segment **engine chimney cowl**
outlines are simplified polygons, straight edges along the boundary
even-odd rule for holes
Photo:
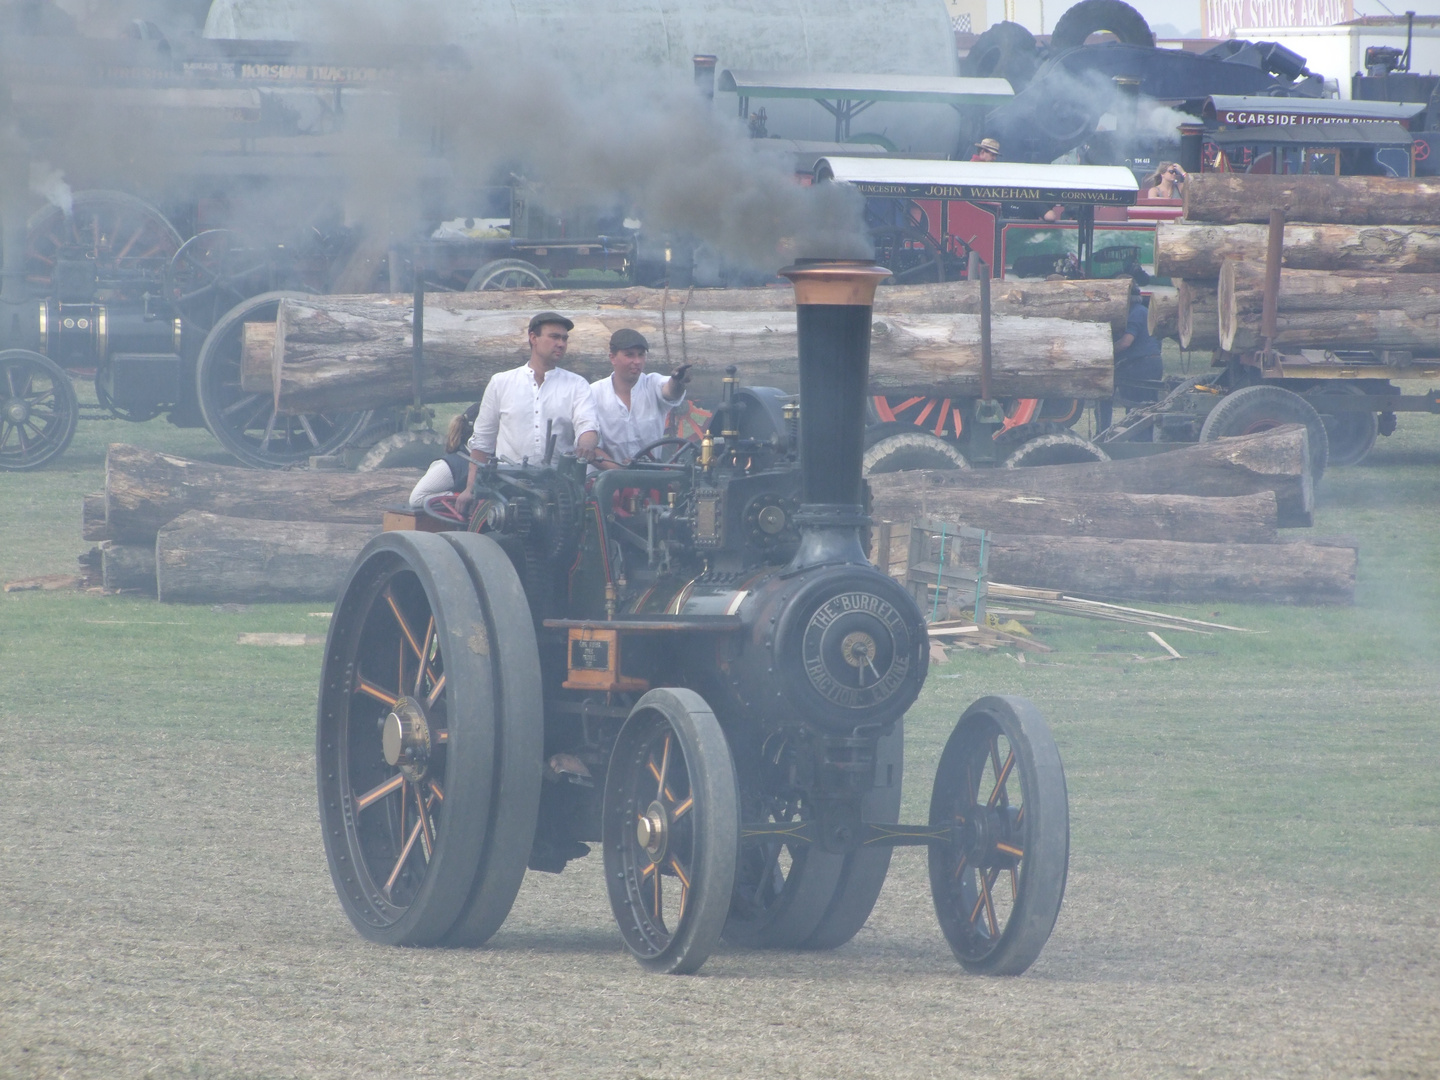
[[[796,297],[801,410],[799,443],[802,472],[801,506],[795,520],[802,537],[791,568],[840,563],[868,564],[858,531],[869,522],[863,503],[862,461],[873,299],[878,283],[891,275],[888,269],[861,260],[799,260],[779,272],[792,281]]]

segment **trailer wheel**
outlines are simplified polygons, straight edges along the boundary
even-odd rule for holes
[[[387,436],[374,443],[356,465],[356,471],[363,472],[396,468],[416,468],[424,470],[445,452],[445,440],[437,431],[427,429],[404,431]]]
[[[197,234],[184,242],[166,266],[164,280],[165,295],[178,314],[201,331],[208,332],[225,313],[248,297],[265,291],[270,285],[272,274],[268,256],[251,245],[239,232],[228,229],[212,229]]]
[[[876,474],[918,469],[969,469],[969,464],[959,450],[953,444],[935,435],[921,431],[908,431],[883,437],[868,448],[863,457],[863,472],[865,476]]]
[[[929,847],[929,868],[932,896],[941,928],[956,958],[971,974],[1020,975],[1039,956],[1059,914],[1067,876],[1069,843],[1068,798],[1061,759],[1044,718],[1032,703],[1020,697],[995,696],[979,699],[963,713],[942,754],[932,794],[929,824],[956,830],[952,842]]]
[[[837,948],[851,940],[869,918],[885,881],[893,848],[882,847],[877,849],[862,849],[847,854],[836,889],[815,930],[800,946],[805,949],[821,950]],[[862,801],[862,821],[880,824],[893,824],[899,822],[903,765],[903,721],[897,721],[893,731],[879,740],[876,756],[876,783]]]
[[[1034,424],[1021,425],[1003,434],[1014,437],[1010,441],[1019,443],[1004,460],[1003,467],[1008,468],[1109,461],[1109,455],[1100,447],[1087,439],[1052,422],[1041,422]],[[1032,437],[1025,429],[1037,429]]]
[[[961,74],[970,77],[997,77],[1007,79],[1017,93],[1029,83],[1040,62],[1038,46],[1034,35],[1020,23],[1004,21],[992,26],[977,36],[961,65]]]
[[[1292,423],[1303,424],[1307,429],[1313,481],[1319,482],[1328,461],[1328,437],[1324,423],[1315,408],[1298,394],[1278,386],[1259,384],[1240,388],[1222,398],[1205,418],[1199,436],[1199,441],[1212,441],[1220,438],[1255,433]]]
[[[1333,387],[1326,387],[1312,391],[1305,397],[1319,413],[1327,434],[1329,450],[1327,465],[1331,467],[1351,466],[1360,463],[1373,448],[1379,434],[1379,417],[1374,411],[1327,409],[1327,398],[1344,394],[1363,394],[1364,390],[1351,384],[1340,383]]]
[[[552,290],[553,285],[547,275],[538,267],[526,261],[517,259],[499,259],[484,264],[475,271],[466,287],[466,291],[481,291],[523,289]]]
[[[435,945],[445,938],[470,900],[483,857],[496,829],[496,780],[503,699],[497,629],[457,551],[439,535],[391,531],[373,540],[356,559],[332,618],[325,653],[317,720],[317,780],[323,836],[332,878],[347,916],[366,939],[392,945]]]
[[[729,748],[718,721],[704,700],[688,689],[666,688],[648,691],[635,706],[618,734],[604,784],[602,837],[605,875],[611,905],[624,942],[641,966],[660,973],[685,974],[697,971],[718,944],[729,909],[736,870],[739,824],[736,779]]]
[[[1124,44],[1146,47],[1154,47],[1154,36],[1142,14],[1123,0],[1081,0],[1063,12],[1055,24],[1050,39],[1051,54],[1083,45],[1092,34],[1107,30]]]
[[[465,532],[448,532],[440,535],[460,555],[485,618],[483,636],[466,641],[469,662],[489,665],[494,706],[496,741],[491,804],[492,821],[468,901],[443,943],[448,945],[477,946],[489,939],[507,918],[527,869],[538,820],[543,771],[543,692],[538,646],[520,575],[503,548],[487,536]]]
[[[330,454],[344,445],[369,422],[370,412],[317,412],[294,415],[281,415],[274,407],[271,393],[246,391],[241,386],[240,371],[244,324],[254,321],[274,321],[281,298],[307,296],[297,292],[267,292],[248,298],[221,317],[206,337],[197,360],[197,391],[204,423],[227,450],[245,464],[254,467],[282,468],[306,463],[311,456]]]
[[[72,383],[66,372],[44,355],[21,349],[0,350],[0,471],[24,471],[40,467],[63,453],[73,437],[78,422],[79,406]]]

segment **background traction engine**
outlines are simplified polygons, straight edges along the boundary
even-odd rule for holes
[[[872,912],[895,845],[927,845],[934,905],[953,954],[974,973],[1019,974],[1039,955],[1060,910],[1068,863],[1068,805],[1062,765],[1047,726],[1033,704],[1015,697],[984,697],[965,711],[943,751],[926,825],[899,825],[904,714],[922,689],[929,657],[925,622],[912,597],[866,560],[861,462],[873,288],[889,271],[862,263],[813,262],[787,268],[797,294],[803,414],[776,389],[727,387],[706,438],[665,458],[659,445],[626,468],[601,473],[586,493],[583,466],[565,458],[554,468],[491,466],[482,471],[474,531],[384,533],[358,556],[331,622],[318,705],[317,764],[320,809],[330,869],[345,911],[366,938],[396,945],[477,945],[504,922],[527,867],[555,872],[599,842],[610,901],[624,943],[646,969],[693,973],[724,937],[746,947],[831,948],[850,940]]]

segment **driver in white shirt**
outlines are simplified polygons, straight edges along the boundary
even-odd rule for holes
[[[472,460],[466,490],[456,501],[463,513],[473,501],[478,464],[487,463],[493,455],[503,462],[541,464],[547,456],[547,437],[555,436],[554,454],[574,453],[583,460],[592,461],[599,439],[589,385],[583,377],[559,366],[565,354],[573,322],[554,311],[537,313],[529,322],[528,337],[531,353],[526,365],[494,375],[486,387],[468,446]]]
[[[635,329],[625,328],[615,331],[610,342],[611,375],[594,382],[590,388],[602,446],[606,455],[617,464],[628,464],[640,450],[663,438],[669,413],[684,403],[689,364],[682,365],[670,376],[644,371],[648,353],[648,341]]]

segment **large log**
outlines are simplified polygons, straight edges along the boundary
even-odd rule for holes
[[[1218,303],[1216,287],[1186,280],[1177,283],[1177,337],[1182,349],[1197,351],[1213,350],[1219,348]]]
[[[409,470],[380,470],[364,473],[254,470],[198,462],[122,444],[111,444],[107,455],[105,492],[107,521],[113,538],[130,543],[152,541],[162,526],[188,510],[203,510],[247,518],[361,524],[379,524],[385,507],[405,503],[418,477]]]
[[[1277,302],[1275,347],[1344,350],[1393,349],[1433,355],[1440,351],[1440,275],[1424,274],[1357,275],[1349,272],[1282,271]],[[1243,352],[1260,349],[1265,269],[1263,261],[1256,264],[1227,259],[1219,278],[1218,311],[1220,348]]]
[[[386,407],[411,401],[412,354],[409,307],[377,305],[367,296],[282,300],[277,319],[274,380],[277,408],[290,412]],[[648,336],[656,366],[692,362],[701,384],[735,365],[742,382],[793,389],[798,385],[794,314],[780,311],[694,311],[662,314],[659,310],[564,310],[574,322],[566,364],[590,380],[609,373],[608,343],[613,330],[631,326]],[[992,321],[993,362],[991,382],[994,395],[1090,398],[1109,397],[1113,384],[1113,350],[1110,323],[1084,323],[1048,318],[997,318]],[[966,315],[904,315],[881,311],[872,322],[870,381],[878,390],[897,391],[916,386],[944,386],[952,396],[980,393],[979,317]],[[423,397],[434,402],[478,397],[491,374],[523,364],[528,356],[525,330],[533,310],[453,310],[426,305]]]
[[[1440,273],[1440,226],[1371,226],[1287,224],[1284,230],[1283,268],[1314,270],[1348,270],[1379,273]],[[1226,257],[1262,264],[1266,258],[1268,226],[1249,224],[1226,225],[1161,221],[1156,234],[1156,273],[1174,278],[1216,281]]]
[[[1182,495],[1138,495],[1107,491],[1041,493],[1011,489],[964,489],[937,483],[940,472],[907,471],[870,476],[874,517],[898,521],[934,518],[1004,533],[1165,540],[1210,543],[1270,543],[1276,540],[1278,503],[1272,490],[1225,498]]]
[[[160,529],[153,559],[161,602],[236,603],[328,602],[335,601],[354,558],[369,540],[380,532],[380,525],[349,525],[302,521],[268,521],[228,517],[191,510]]]
[[[110,590],[138,590],[154,596],[156,590],[156,557],[154,543],[125,544],[107,540],[100,545],[103,588]]]
[[[1148,331],[1153,337],[1178,339],[1179,335],[1178,321],[1179,311],[1179,299],[1178,288],[1170,289],[1157,289],[1149,296],[1148,313]]]
[[[1207,544],[1170,541],[992,534],[988,543],[988,573],[993,581],[1054,590],[1094,599],[1159,602],[1337,604],[1353,604],[1358,553],[1353,546],[1309,542],[1266,544]]]
[[[1184,446],[1164,453],[1114,461],[1009,469],[933,471],[919,472],[937,487],[950,487],[959,492],[974,490],[1017,490],[1036,493],[1076,495],[1089,492],[1215,496],[1236,496],[1271,490],[1277,498],[1277,524],[1282,527],[1310,526],[1313,514],[1313,487],[1306,432],[1302,425],[1284,425],[1265,432]]]
[[[1219,223],[1268,223],[1271,209],[1283,209],[1287,221],[1321,224],[1383,225],[1440,225],[1440,180],[1429,178],[1406,179],[1371,176],[1272,175],[1232,173],[1194,174],[1184,186],[1185,220]]]
[[[81,519],[82,539],[89,541],[99,541],[109,539],[110,533],[105,518],[105,507],[104,492],[85,494],[82,498],[82,514]]]

